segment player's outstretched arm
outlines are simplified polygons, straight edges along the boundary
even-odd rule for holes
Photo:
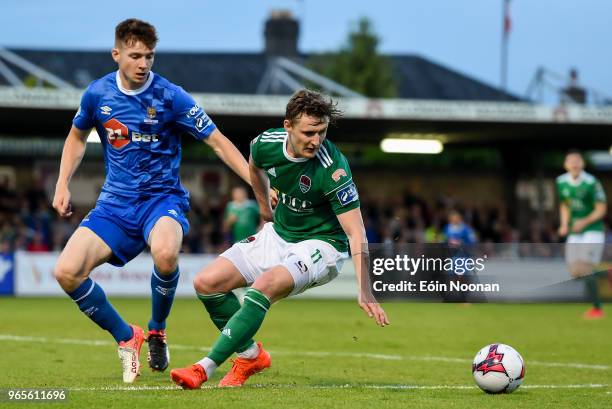
[[[374,318],[377,324],[382,327],[389,325],[389,321],[384,310],[375,299],[372,294],[369,283],[369,255],[367,247],[367,240],[360,208],[355,208],[337,216],[340,223],[349,240],[349,244],[355,269],[358,285],[359,297],[358,301],[359,305],[369,317]]]
[[[86,147],[86,139],[91,130],[82,130],[72,126],[64,145],[61,159],[60,168],[53,201],[53,207],[61,217],[68,217],[72,215],[69,186],[70,181],[74,173],[77,169],[84,155]]]
[[[265,221],[273,221],[273,211],[271,205],[269,179],[264,171],[256,166],[252,158],[249,158],[249,164],[248,164],[252,186],[256,200],[259,206],[261,218]]]
[[[203,139],[213,150],[218,157],[239,176],[251,186],[249,171],[247,163],[244,157],[231,141],[216,128],[207,139]]]

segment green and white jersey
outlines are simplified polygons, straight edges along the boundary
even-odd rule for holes
[[[226,219],[231,215],[236,215],[236,220],[231,227],[232,239],[235,242],[242,240],[256,233],[259,222],[259,209],[257,203],[252,200],[246,200],[245,202],[239,203],[232,201],[228,203],[225,212],[225,217]]]
[[[561,202],[567,204],[570,211],[570,230],[574,220],[588,216],[594,209],[597,202],[606,202],[606,196],[600,182],[592,175],[583,171],[576,180],[568,172],[556,178],[556,183],[557,191]],[[604,225],[602,220],[598,220],[585,228],[584,231],[604,231]]]
[[[326,139],[313,159],[291,157],[287,150],[287,132],[282,128],[275,128],[262,133],[251,142],[251,157],[257,167],[266,171],[272,188],[277,192],[279,201],[274,217],[274,229],[283,240],[294,243],[309,239],[318,239],[329,243],[340,252],[346,252],[348,248],[348,240],[338,221],[336,216],[360,206],[358,194],[347,160],[334,144]]]

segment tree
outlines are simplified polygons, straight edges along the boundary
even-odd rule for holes
[[[362,17],[355,28],[349,32],[347,43],[338,52],[322,54],[311,57],[310,66],[313,70],[317,71],[329,78],[357,92],[369,97],[395,97],[397,93],[397,87],[393,72],[391,61],[378,53],[379,38],[373,31],[369,19]]]

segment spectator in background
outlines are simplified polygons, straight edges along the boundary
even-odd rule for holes
[[[441,227],[442,224],[438,217],[434,217],[431,224],[425,229],[425,243],[443,243],[446,239],[444,235],[443,231]]]
[[[38,230],[33,233],[32,239],[27,246],[27,251],[32,252],[46,252],[51,251],[49,247],[45,242],[43,237],[43,233]]]
[[[457,266],[460,260],[464,260],[472,257],[473,250],[471,246],[477,243],[477,239],[474,230],[466,223],[465,223],[461,214],[458,210],[453,209],[448,212],[448,223],[443,230],[451,255]],[[476,280],[474,272],[459,268],[455,268],[453,272],[449,272],[449,280],[469,284]],[[442,295],[445,301],[459,301],[466,302],[480,298],[476,293],[472,293],[468,291],[462,291],[457,293],[449,291]],[[465,260],[460,264],[465,266]]]
[[[231,244],[235,243],[255,234],[260,220],[259,209],[256,202],[248,198],[247,190],[241,186],[232,188],[232,199],[226,206],[224,218],[224,231],[231,234]]]
[[[0,212],[8,212],[6,213],[14,212],[17,208],[17,195],[15,191],[12,187],[8,175],[0,175]]]
[[[447,242],[450,246],[457,247],[464,245],[471,245],[476,243],[477,239],[473,229],[463,221],[462,215],[456,210],[451,210],[448,215],[448,223],[444,228],[443,232]]]

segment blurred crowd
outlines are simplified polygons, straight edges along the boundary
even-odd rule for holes
[[[361,201],[364,221],[369,242],[376,243],[402,242],[415,243],[440,243],[446,241],[444,234],[444,228],[448,223],[449,212],[455,210],[462,215],[462,221],[474,231],[479,241],[500,242],[513,242],[519,240],[519,235],[509,217],[507,207],[502,204],[490,205],[477,205],[464,203],[454,198],[442,195],[432,200],[426,200],[409,192],[400,197],[373,200],[362,196]]]
[[[473,231],[478,243],[559,243],[554,217],[547,220],[534,219],[525,231],[519,232],[504,203],[492,205],[476,205],[462,202],[451,197],[440,196],[432,200],[427,200],[413,194],[407,193],[401,196],[374,199],[362,196],[362,211],[369,243],[441,243],[446,241],[445,232],[450,210],[457,210],[467,228]],[[62,249],[89,209],[76,207],[72,216],[67,219],[58,218],[51,206],[51,201],[42,186],[34,187],[22,192],[9,189],[8,184],[0,179],[0,252],[23,250],[36,252],[57,251]],[[183,243],[183,253],[218,253],[229,247],[234,241],[225,221],[227,207],[231,197],[217,197],[192,202],[189,214],[190,230]]]

